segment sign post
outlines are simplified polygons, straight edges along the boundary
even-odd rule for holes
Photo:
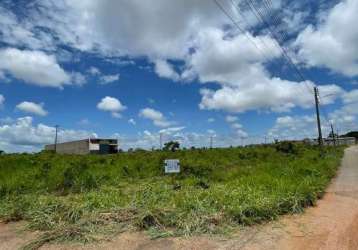
[[[168,159],[164,161],[165,165],[165,173],[169,174],[174,173],[180,173],[180,163],[178,159]]]
[[[165,167],[165,173],[168,174],[173,174],[180,173],[180,161],[177,159],[168,159],[164,161]],[[172,179],[172,184],[174,187],[174,175],[172,175],[171,181]]]

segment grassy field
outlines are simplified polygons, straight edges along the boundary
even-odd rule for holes
[[[28,154],[17,154],[0,156],[0,220],[8,221],[27,220],[29,229],[45,231],[38,240],[27,246],[30,250],[36,248],[46,242],[61,241],[78,241],[85,242],[102,239],[127,230],[146,230],[152,237],[163,237],[173,235],[187,235],[207,233],[223,233],[241,225],[249,225],[275,219],[282,214],[300,212],[306,207],[314,204],[322,195],[329,181],[335,174],[343,153],[343,148],[334,148],[326,149],[325,157],[320,157],[320,151],[315,147],[296,145],[279,144],[268,146],[259,146],[242,148],[181,150],[176,152],[157,151],[153,152],[141,151],[108,156],[81,156],[55,155],[50,153]],[[163,174],[163,160],[171,158],[180,159],[182,172],[174,177]]]

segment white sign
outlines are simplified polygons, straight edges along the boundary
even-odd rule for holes
[[[180,173],[180,167],[179,160],[177,159],[169,159],[164,161],[165,165],[165,173]]]

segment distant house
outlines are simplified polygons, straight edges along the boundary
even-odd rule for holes
[[[346,145],[348,146],[357,144],[356,138],[352,137],[340,137],[338,138],[324,138],[323,140],[323,144],[328,146],[337,145]],[[315,139],[311,141],[310,140],[310,144],[314,145],[318,145],[318,141],[319,140]]]
[[[337,138],[328,138],[324,139],[324,144],[327,145],[335,145],[333,144],[340,145],[355,145],[357,142],[355,137],[339,137]]]
[[[57,144],[55,150],[55,144],[48,145],[44,146],[46,151],[55,151],[60,154],[76,154],[80,155],[93,154],[113,154],[118,152],[118,139],[99,139],[87,139],[75,141],[60,143]]]

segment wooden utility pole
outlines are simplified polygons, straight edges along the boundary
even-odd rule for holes
[[[57,151],[57,145],[58,135],[58,131],[59,125],[56,125],[55,128],[55,139],[54,148],[55,154]]]
[[[336,146],[336,138],[334,132],[333,123],[329,124],[331,125],[331,132],[333,140],[334,146]]]
[[[321,127],[320,115],[319,110],[319,100],[318,95],[319,97],[319,92],[317,87],[314,87],[315,102],[316,110],[317,123],[318,131],[318,140],[319,146],[323,146],[322,132]]]

